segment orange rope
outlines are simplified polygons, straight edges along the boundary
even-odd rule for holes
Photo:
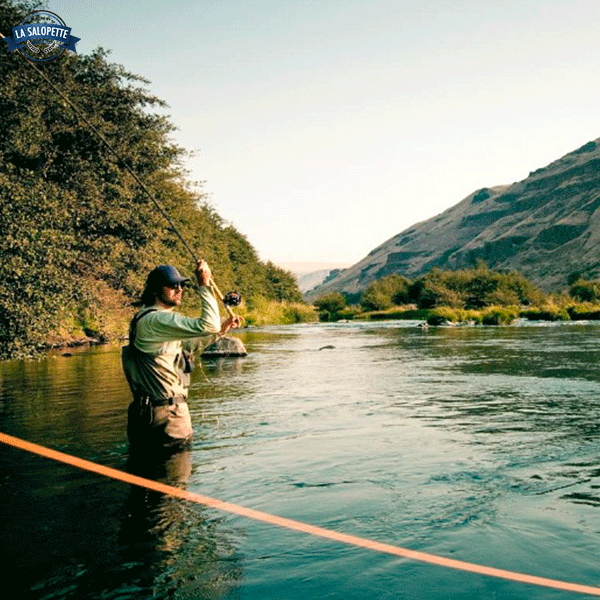
[[[0,432],[0,442],[57,461],[111,478],[224,511],[244,517],[312,535],[372,550],[440,566],[518,582],[596,596],[600,596],[600,588],[518,573],[475,564],[411,550],[319,527],[240,506],[191,492],[137,476],[41,446]]]

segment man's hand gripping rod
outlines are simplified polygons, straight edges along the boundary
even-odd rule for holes
[[[204,260],[197,260],[196,274],[199,284],[209,286],[215,295],[224,305],[229,315],[231,324],[227,328],[238,327],[243,323],[243,318],[233,312],[231,306],[238,306],[241,301],[241,296],[237,291],[228,292],[224,297],[216,284],[209,266]],[[188,248],[192,254],[194,253]]]
[[[224,297],[223,295],[217,286],[212,277],[211,276],[210,282],[210,286],[217,297],[224,305],[229,315],[238,319],[243,320],[239,315],[235,315],[231,307],[240,305],[241,300],[241,296],[237,291],[228,292]]]

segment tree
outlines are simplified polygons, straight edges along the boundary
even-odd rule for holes
[[[292,273],[281,268],[269,261],[266,264],[265,275],[267,295],[268,298],[280,301],[299,302],[303,302],[302,295],[298,288],[298,284],[296,279]]]
[[[570,296],[582,302],[596,302],[600,301],[600,282],[596,281],[590,281],[581,279],[577,279],[571,286],[569,290]]]
[[[56,60],[44,64],[44,71],[91,121],[117,152],[118,159],[60,96],[49,87],[23,57],[14,52],[0,52],[0,250],[3,258],[0,268],[0,357],[27,354],[53,337],[58,339],[78,329],[96,335],[106,335],[106,314],[140,295],[147,272],[159,263],[177,264],[185,272],[192,273],[194,260],[183,248],[175,232],[123,166],[124,162],[140,177],[190,245],[195,255],[209,260],[220,283],[238,287],[242,295],[259,295],[273,299],[302,298],[292,274],[261,262],[249,242],[210,207],[201,189],[186,182],[183,159],[187,153],[170,140],[174,127],[168,117],[155,112],[166,104],[147,89],[149,82],[108,60],[108,52],[99,48],[87,56],[65,52]],[[0,0],[0,23],[17,24],[31,11],[42,7],[39,2]]]
[[[360,303],[364,310],[384,310],[389,308],[393,305],[398,305],[405,304],[410,302],[409,292],[410,284],[409,280],[396,274],[392,274],[370,284],[361,296]]]
[[[319,298],[314,301],[314,304],[320,312],[323,312],[333,314],[340,312],[346,307],[346,299],[340,292],[332,292]]]
[[[434,269],[418,280],[410,287],[409,294],[420,308],[432,308],[442,306],[449,306],[459,308],[480,308],[498,305],[530,305],[541,301],[542,293],[518,272],[504,273],[493,271],[483,264],[479,264],[477,268],[472,270],[442,271],[438,269]]]

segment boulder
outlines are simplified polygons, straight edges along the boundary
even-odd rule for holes
[[[228,357],[240,357],[248,355],[246,349],[243,343],[237,338],[229,336],[225,336],[219,338],[214,342],[205,348],[201,356],[203,358]]]

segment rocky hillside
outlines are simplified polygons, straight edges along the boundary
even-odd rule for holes
[[[501,270],[517,270],[544,289],[552,292],[565,287],[568,275],[578,270],[587,278],[600,278],[600,139],[587,144],[545,167],[533,172],[523,181],[510,185],[480,189],[440,215],[410,227],[379,246],[361,261],[310,292],[311,299],[332,291],[358,293],[373,281],[394,272],[414,279],[433,268],[454,269],[472,267],[482,258],[490,268]]]
[[[324,269],[303,274],[298,275],[298,284],[300,291],[304,294],[308,294],[314,288],[329,281],[338,275],[343,269]]]

